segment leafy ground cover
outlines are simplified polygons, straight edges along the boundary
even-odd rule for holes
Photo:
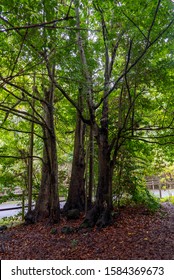
[[[96,228],[92,229],[85,229],[77,230],[83,218],[82,215],[80,220],[72,221],[68,221],[62,217],[61,225],[49,226],[43,223],[32,225],[21,225],[14,227],[8,229],[1,234],[1,247],[0,258],[3,259],[87,259],[119,259],[123,260],[130,259],[174,259],[174,205],[168,203],[164,203],[159,211],[153,215],[148,213],[143,207],[126,207],[121,210],[120,214],[114,221],[113,225],[106,228],[100,229]],[[67,226],[74,230],[67,233],[61,232]]]

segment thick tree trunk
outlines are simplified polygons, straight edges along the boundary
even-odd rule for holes
[[[96,196],[96,200],[94,205],[93,208],[88,211],[84,220],[82,224],[82,227],[92,227],[96,225],[99,227],[104,227],[108,225],[112,222],[111,212],[112,208],[110,189],[110,185],[112,180],[111,175],[112,177],[112,173],[110,173],[110,157],[107,132],[105,130],[101,130],[98,139],[98,183]]]
[[[57,158],[56,137],[54,127],[53,99],[53,91],[45,91],[45,99],[48,105],[44,105],[45,117],[45,125],[43,128],[44,141],[43,156],[43,160],[41,180],[41,184],[38,197],[35,208],[33,211],[27,213],[25,218],[26,222],[34,222],[41,221],[47,219],[51,223],[55,223],[59,222],[60,217],[60,213],[58,191],[58,167]]]
[[[112,211],[111,192],[112,172],[110,172],[110,149],[108,141],[108,101],[104,100],[103,104],[103,108],[101,122],[101,128],[98,128],[98,132],[97,135],[95,130],[93,135],[96,135],[96,138],[98,146],[98,183],[95,204],[93,208],[87,212],[85,219],[82,225],[93,227],[95,224],[100,227],[104,227],[111,223],[111,209]]]
[[[108,198],[109,190],[109,169],[110,159],[108,151],[107,135],[103,135],[105,134],[103,132],[100,136],[100,140],[98,148],[99,149],[98,154],[99,152],[98,159],[98,185],[96,198],[97,202],[99,205],[104,203],[104,200],[108,206],[108,202],[109,196]]]
[[[84,211],[85,209],[85,181],[84,177],[85,167],[85,156],[84,145],[85,127],[84,123],[83,123],[78,114],[77,115],[76,128],[75,132],[74,149],[72,168],[70,183],[68,197],[67,201],[64,207],[65,212],[72,209],[79,209],[80,211]]]
[[[59,204],[58,193],[58,171],[57,160],[56,141],[55,136],[51,135],[46,139],[45,138],[44,148],[43,163],[42,170],[42,174],[40,190],[35,209],[35,220],[38,221],[46,219],[49,219],[50,224],[51,223],[55,223],[59,222],[60,216]]]

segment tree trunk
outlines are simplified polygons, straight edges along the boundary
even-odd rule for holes
[[[90,126],[90,131],[89,146],[90,150],[89,159],[89,183],[87,199],[87,208],[90,209],[92,205],[92,200],[94,185],[94,138],[92,126]]]
[[[31,130],[30,141],[29,154],[30,158],[29,156],[28,169],[28,211],[31,211],[32,207],[32,193],[33,177],[33,153],[34,137],[34,122],[32,122],[31,125]]]
[[[51,135],[49,135],[49,136],[44,142],[44,152],[43,159],[42,174],[40,190],[35,209],[35,217],[36,221],[44,220],[44,219],[48,218],[50,223],[55,223],[59,222],[60,214],[59,206],[58,191],[58,175],[57,156],[55,136]]]
[[[80,211],[84,211],[85,209],[85,181],[84,177],[85,167],[85,159],[84,142],[85,130],[85,126],[81,119],[80,118],[78,113],[77,115],[76,128],[75,132],[74,149],[72,168],[70,183],[68,197],[67,201],[64,207],[65,212],[72,209],[79,209]]]
[[[41,183],[40,189],[38,197],[34,211],[28,212],[25,218],[26,222],[34,222],[41,221],[47,219],[51,223],[55,223],[59,222],[60,217],[60,213],[58,191],[58,168],[57,157],[56,138],[54,126],[53,99],[53,90],[47,91],[45,89],[45,99],[48,105],[44,105],[45,115],[45,125],[43,128],[44,141],[42,170]]]
[[[112,177],[112,173],[110,173],[110,156],[108,140],[108,136],[107,123],[103,123],[101,129],[99,129],[99,133],[97,137],[98,149],[98,183],[96,196],[96,200],[94,205],[93,208],[88,211],[84,220],[82,224],[82,227],[92,227],[96,225],[99,227],[104,227],[108,225],[112,222],[111,214],[112,206],[111,208],[110,194],[111,190],[110,189],[110,184],[112,180],[111,175]]]
[[[107,139],[107,135],[103,130],[100,135],[100,138],[98,148],[99,149],[98,153],[98,185],[97,189],[96,200],[99,205],[103,205],[104,202],[106,202],[108,206],[109,202],[109,174],[110,170],[109,168],[110,162],[109,149]]]
[[[35,102],[33,97],[32,102],[32,107],[33,105],[32,114],[31,131],[30,137],[29,152],[28,172],[28,211],[29,213],[32,209],[32,198],[33,180],[33,157],[34,139],[34,110]],[[33,94],[34,96],[35,84],[35,75],[34,73],[33,90]]]

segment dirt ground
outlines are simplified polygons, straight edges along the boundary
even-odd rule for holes
[[[16,259],[26,260],[24,259],[40,260],[44,259],[67,260],[76,259],[74,260],[86,259],[103,260],[101,259],[120,260],[142,259],[157,260],[174,260],[174,205],[165,202],[158,213],[150,214],[142,207],[128,207],[121,209],[120,215],[115,219],[113,225],[103,229],[94,228],[92,229],[84,229],[78,230],[79,226],[83,219],[83,215],[80,220],[72,221],[68,221],[62,217],[60,225],[49,226],[44,223],[40,223],[33,225],[22,225],[10,228],[3,232],[0,237],[0,259],[5,260],[12,259]],[[64,233],[63,229],[68,226],[69,233]]]

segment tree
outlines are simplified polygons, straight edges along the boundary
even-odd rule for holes
[[[9,3],[4,3],[4,15],[8,11],[8,18],[1,16],[4,26],[2,29],[3,35],[5,38],[5,30],[7,31],[13,30],[13,34],[11,36],[12,41],[18,40],[19,49],[15,50],[14,58],[12,56],[12,66],[7,65],[8,69],[4,65],[5,74],[1,76],[3,90],[9,95],[13,96],[15,101],[17,100],[17,103],[15,103],[10,107],[8,103],[4,102],[1,103],[1,109],[9,114],[13,114],[23,118],[30,122],[34,122],[41,126],[43,135],[41,136],[43,141],[42,175],[39,194],[35,209],[26,215],[27,220],[37,221],[47,218],[52,222],[59,222],[59,210],[58,185],[57,151],[56,142],[56,136],[54,124],[54,99],[55,87],[53,82],[55,75],[55,64],[54,59],[50,58],[53,51],[54,47],[52,46],[54,38],[50,30],[42,32],[39,28],[35,29],[35,20],[38,19],[45,25],[45,20],[49,21],[51,17],[56,15],[50,13],[50,4],[47,0],[40,5],[37,1],[34,6],[35,11],[42,11],[33,17],[32,16],[28,9],[27,0],[20,4],[20,12],[17,5],[13,3],[13,10],[19,13],[19,18],[17,22],[13,15],[9,10],[12,7],[7,4]],[[33,95],[31,92],[31,88],[29,85],[29,90],[26,89],[26,84],[21,86],[21,77],[24,77],[25,83],[28,77],[27,85],[30,84],[28,64],[37,71],[37,75],[36,88]],[[15,108],[21,102],[28,104],[35,114],[27,112],[25,107],[24,111]],[[26,31],[22,32],[20,27],[15,27],[15,24],[19,25],[24,23],[26,18],[29,22],[29,24],[23,28]],[[68,20],[68,14],[63,18],[59,21]],[[36,41],[36,36],[39,36],[40,40],[39,45]],[[30,29],[31,20],[32,22],[33,20],[34,28]],[[25,63],[25,66],[19,71],[20,65]],[[42,71],[41,77],[38,78],[38,71]],[[33,98],[36,102],[34,107],[32,102]],[[44,67],[38,66],[44,62]],[[14,89],[18,92],[15,94],[13,93]],[[53,25],[54,21],[48,24]],[[39,25],[36,24],[36,28],[41,26]],[[10,75],[7,74],[10,69]],[[54,5],[57,3],[52,1]],[[55,23],[60,20],[58,18]],[[43,77],[47,74],[47,78]],[[28,58],[25,57],[27,53]]]
[[[106,225],[110,220],[110,211],[112,208],[112,202],[111,198],[112,186],[111,186],[113,171],[118,153],[125,140],[124,136],[130,124],[130,119],[132,123],[130,130],[133,136],[134,124],[134,113],[135,102],[139,95],[135,91],[131,92],[128,80],[132,73],[134,80],[137,67],[140,61],[145,61],[145,55],[149,53],[154,44],[159,41],[163,34],[171,27],[173,20],[168,19],[168,23],[164,21],[162,13],[157,20],[157,16],[160,12],[165,13],[161,5],[161,1],[149,5],[147,9],[143,6],[144,12],[147,12],[146,22],[142,22],[142,29],[138,24],[134,22],[129,15],[131,9],[128,3],[119,3],[113,6],[110,1],[107,5],[98,1],[93,1],[93,8],[91,8],[91,14],[96,14],[96,18],[101,25],[103,44],[103,50],[104,56],[98,58],[103,68],[103,96],[96,106],[92,98],[92,93],[94,89],[93,83],[89,70],[90,68],[88,62],[85,49],[80,30],[78,31],[78,45],[82,67],[82,74],[86,83],[87,99],[87,103],[90,119],[90,124],[93,128],[94,133],[98,147],[98,183],[95,206],[92,210],[88,212],[85,221],[88,225],[92,226],[96,223],[102,226]],[[121,100],[123,95],[129,100],[124,119],[117,131],[116,135],[109,141],[110,128],[109,124],[110,118],[109,114],[110,108],[109,100],[112,92],[117,92],[121,87],[121,94],[119,99]],[[76,17],[77,25],[80,29],[80,24],[79,1],[75,1]],[[96,112],[102,105],[100,124],[97,121]],[[134,4],[134,8],[136,5],[136,12],[133,8],[133,14],[139,15],[142,5],[137,9],[139,3]],[[157,22],[163,25],[160,30],[156,28]],[[113,29],[117,27],[117,35],[114,37]],[[115,68],[116,63],[122,62],[121,67]],[[101,45],[100,37],[98,37],[98,41]],[[117,74],[117,80],[113,79]],[[150,9],[152,11],[149,16]],[[126,10],[123,11],[123,6]],[[117,15],[117,20],[114,16]],[[95,79],[95,84],[98,82]],[[111,8],[114,13],[109,9]]]

